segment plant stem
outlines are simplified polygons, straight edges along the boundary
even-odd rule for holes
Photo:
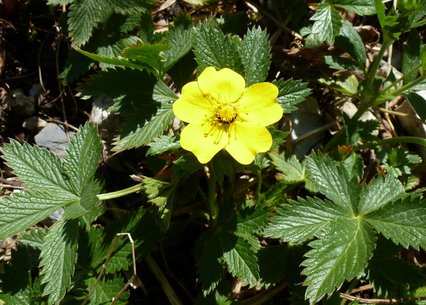
[[[164,274],[150,254],[145,257],[145,260],[156,278],[160,283],[164,292],[166,295],[171,305],[183,305],[183,304],[177,296]]]
[[[380,66],[381,61],[386,51],[393,42],[394,41],[388,40],[390,41],[384,40],[379,52],[374,59],[366,76],[367,82],[367,86],[365,88],[370,89],[373,83],[378,70]]]
[[[208,200],[210,217],[212,222],[213,222],[217,219],[216,218],[218,211],[216,196],[216,183],[217,181],[213,166],[210,166],[210,175],[208,185]]]
[[[399,136],[401,137],[397,137],[381,140],[380,140],[376,143],[374,143],[364,144],[357,147],[357,149],[369,148],[378,145],[394,144],[405,143],[417,144],[419,145],[426,146],[426,139],[418,137],[410,136]]]
[[[120,197],[134,193],[140,191],[142,188],[142,183],[139,183],[139,184],[132,186],[128,188],[113,192],[101,194],[97,195],[98,199],[101,200],[106,200]]]

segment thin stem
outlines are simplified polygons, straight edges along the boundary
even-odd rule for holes
[[[369,304],[373,304],[394,303],[401,303],[411,301],[416,301],[425,300],[426,298],[426,297],[417,297],[399,298],[379,299],[370,299],[353,296],[343,293],[339,293],[340,297],[340,298],[348,300],[353,302],[353,301],[361,303]]]
[[[183,305],[183,304],[177,296],[175,292],[168,281],[166,277],[157,264],[150,254],[145,257],[145,260],[156,278],[160,283],[164,292],[166,295],[171,305]]]
[[[394,97],[413,87],[424,80],[425,78],[426,80],[426,76],[422,76],[408,83],[393,91],[388,94],[384,94],[382,93],[386,93],[386,89],[382,91],[381,96],[382,94],[384,95],[381,99],[380,96],[379,96],[374,104],[379,104],[381,103],[388,98],[389,95],[393,97]],[[387,89],[389,87],[388,85]]]
[[[366,88],[371,88],[372,84],[373,84],[376,74],[380,66],[381,61],[386,51],[393,42],[391,41],[387,41],[385,40],[382,45],[379,51],[379,52],[374,59],[367,74],[367,84]]]
[[[384,92],[385,92],[396,85],[397,84],[405,79],[411,74],[418,72],[418,71],[422,65],[423,64],[420,64],[416,66],[416,67],[409,71],[405,73],[399,78],[393,82],[381,91]]]
[[[381,145],[393,144],[406,143],[416,144],[424,146],[426,146],[426,139],[418,137],[410,136],[399,136],[401,137],[397,137],[381,140],[380,140],[376,143],[371,143],[358,146],[357,149],[369,148],[372,147],[376,146],[376,144]]]
[[[124,196],[140,191],[142,188],[142,183],[135,185],[128,188],[113,192],[96,195],[99,200],[105,200],[112,199]]]
[[[216,220],[216,217],[218,212],[216,196],[216,184],[217,180],[212,166],[210,166],[210,175],[208,185],[208,200],[210,217],[212,222]]]

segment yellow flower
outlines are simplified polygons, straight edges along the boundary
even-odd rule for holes
[[[265,82],[254,84],[245,89],[245,80],[241,75],[227,68],[218,71],[213,67],[208,67],[201,74],[196,81],[190,82],[183,87],[181,96],[173,105],[174,114],[182,121],[189,123],[181,132],[180,144],[183,148],[194,153],[200,163],[206,163],[212,159],[215,154],[224,149],[241,164],[250,164],[254,159],[257,153],[268,151],[272,144],[272,138],[265,126],[272,124],[281,119],[283,112],[282,107],[277,103],[278,89],[274,84]]]

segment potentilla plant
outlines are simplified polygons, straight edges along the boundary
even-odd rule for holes
[[[420,251],[426,248],[426,208],[422,187],[407,193],[418,185],[411,183],[421,157],[402,148],[394,149],[400,142],[426,143],[422,138],[402,137],[378,141],[371,135],[379,124],[357,121],[362,113],[402,93],[408,94],[424,82],[424,46],[414,29],[425,23],[426,1],[405,1],[389,12],[381,1],[324,1],[310,8],[315,11],[302,32],[308,45],[343,43],[339,46],[347,52],[344,57],[325,57],[324,61],[332,68],[344,71],[348,78],[341,82],[317,81],[358,101],[359,109],[353,118],[343,117],[341,130],[319,151],[297,159],[290,148],[299,140],[288,140],[290,117],[312,92],[307,83],[287,75],[280,77],[276,67],[271,68],[271,47],[267,30],[251,25],[242,36],[226,33],[226,21],[209,19],[194,25],[181,15],[165,33],[154,33],[150,9],[155,3],[148,1],[76,1],[50,0],[49,4],[69,5],[68,24],[74,46],[70,59],[83,55],[92,62],[80,71],[70,63],[61,76],[66,83],[98,62],[98,70],[79,84],[79,92],[86,96],[107,95],[111,100],[110,112],[121,119],[113,145],[114,154],[133,151],[142,157],[142,168],[133,178],[131,187],[117,190],[117,181],[98,170],[102,148],[98,129],[86,123],[71,140],[64,160],[38,147],[11,141],[2,148],[3,158],[24,185],[24,191],[0,198],[0,239],[17,235],[18,246],[0,279],[0,298],[9,304],[90,304],[155,304],[254,304],[313,303],[342,304],[350,300],[368,303],[420,300],[426,280],[423,270],[402,257],[416,256],[421,259]],[[342,11],[364,15],[376,15],[385,35],[384,46],[370,63],[363,42],[354,27],[343,19]],[[386,48],[407,31],[418,47],[412,50],[402,78],[382,77],[378,73]],[[39,224],[58,209],[63,209],[63,216],[50,227]],[[375,148],[379,157],[366,168],[363,160]],[[116,33],[102,31],[100,25],[115,25]],[[366,291],[362,298],[353,291]],[[261,5],[249,0],[250,5]]]

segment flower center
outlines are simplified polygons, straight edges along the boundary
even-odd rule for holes
[[[237,110],[233,105],[225,104],[226,105],[219,106],[216,110],[215,114],[217,119],[222,123],[232,123],[237,117]]]

